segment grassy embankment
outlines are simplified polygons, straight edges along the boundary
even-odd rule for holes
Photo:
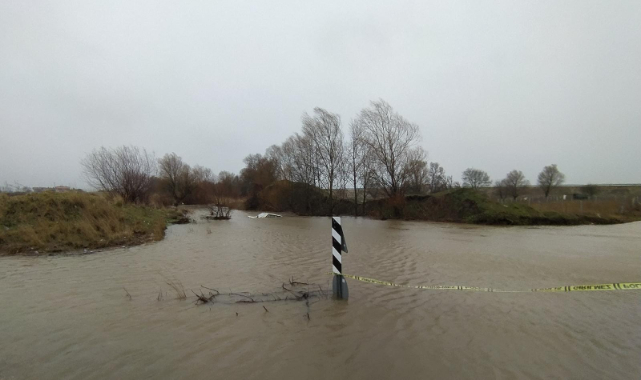
[[[180,217],[180,213],[175,210],[124,204],[106,199],[103,195],[89,193],[71,192],[69,193],[45,193],[10,196],[0,193],[0,254],[60,252],[87,248],[92,249],[120,245],[133,245],[163,239],[167,223]]]
[[[463,188],[433,194],[402,197],[398,199],[380,199],[368,201],[365,206],[365,214],[373,218],[416,220],[495,225],[569,225],[592,224],[616,224],[640,219],[640,215],[620,215],[605,209],[594,212],[586,206],[585,213],[575,210],[563,212],[548,210],[541,210],[522,203],[510,203],[504,204],[491,200],[484,192]],[[326,191],[286,181],[280,181],[265,188],[254,198],[252,204],[247,208],[271,211],[289,211],[302,215],[327,215],[329,210]],[[353,211],[353,201],[346,199],[335,200],[334,215],[351,215]]]
[[[464,188],[445,191],[431,195],[419,196],[408,196],[400,207],[402,218],[410,220],[422,220],[452,222],[494,225],[569,225],[592,224],[611,224],[622,223],[639,219],[632,216],[612,215],[607,214],[568,212],[542,211],[521,203],[513,203],[503,204],[490,200],[485,194],[469,189]],[[369,208],[372,213],[383,218],[392,218],[394,214],[394,209],[383,201],[373,201]]]

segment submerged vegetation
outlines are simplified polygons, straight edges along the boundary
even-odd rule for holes
[[[117,200],[111,200],[100,194],[78,192],[58,193],[42,193],[11,196],[0,194],[0,254],[11,254],[27,252],[36,253],[57,252],[81,249],[93,249],[119,245],[132,245],[162,239],[167,223],[180,217],[180,212],[171,209],[142,206],[124,203]]]

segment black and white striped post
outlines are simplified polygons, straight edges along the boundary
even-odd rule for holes
[[[348,252],[344,235],[341,224],[341,217],[332,217],[332,263],[334,276],[333,277],[333,294],[336,299],[348,299],[349,293],[347,283],[345,279],[342,275],[342,251]]]

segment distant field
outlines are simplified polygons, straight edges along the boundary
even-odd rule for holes
[[[523,190],[523,194],[518,197],[517,202],[527,204],[539,211],[551,211],[563,213],[586,214],[606,216],[608,215],[641,216],[641,185],[598,185],[596,194],[586,199],[575,199],[575,195],[580,196],[584,195],[582,186],[571,186],[559,187],[553,191],[546,200],[539,187],[529,187]],[[486,189],[487,194],[493,199],[498,199],[493,188]],[[513,201],[509,198],[502,201],[508,203]]]
[[[529,204],[532,207],[540,211],[551,211],[563,213],[588,214],[611,215],[624,215],[633,211],[631,207],[627,207],[619,202],[611,200],[567,200],[565,201],[537,202]]]

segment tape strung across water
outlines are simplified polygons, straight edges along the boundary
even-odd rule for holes
[[[432,290],[456,290],[465,291],[488,292],[513,293],[538,292],[559,292],[582,291],[603,291],[626,290],[641,290],[641,283],[616,283],[592,285],[585,285],[565,286],[546,288],[540,288],[525,290],[502,290],[490,288],[463,286],[449,286],[437,285],[433,286],[425,285],[405,285],[364,277],[346,274],[342,274],[343,277],[349,278],[363,282],[371,283],[389,286],[406,288]]]

